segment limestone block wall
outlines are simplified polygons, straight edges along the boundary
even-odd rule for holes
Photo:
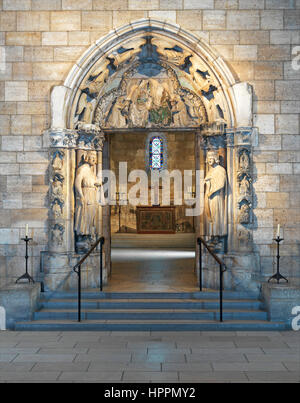
[[[272,241],[277,223],[283,224],[285,241],[282,250],[282,265],[284,274],[290,277],[300,277],[299,269],[300,241],[300,146],[299,123],[300,97],[300,70],[293,68],[292,61],[299,51],[300,39],[300,0],[78,0],[0,0],[0,285],[23,273],[24,244],[20,239],[24,234],[25,224],[28,223],[34,240],[30,248],[30,272],[36,277],[40,262],[40,251],[47,248],[48,193],[48,142],[41,134],[50,124],[50,91],[53,86],[62,84],[76,60],[93,42],[113,29],[134,20],[149,17],[176,23],[203,39],[221,54],[231,67],[239,81],[248,81],[254,87],[253,103],[254,123],[259,129],[259,142],[254,151],[255,195],[254,216],[256,227],[254,234],[255,247],[260,252],[262,274],[267,277],[273,270],[274,250]]]

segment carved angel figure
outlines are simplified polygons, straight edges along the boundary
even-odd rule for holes
[[[88,99],[88,95],[86,93],[82,93],[79,100],[76,113],[80,122],[89,123],[93,122],[92,121],[92,116],[96,101],[95,99],[91,100]]]
[[[178,95],[172,99],[171,102],[172,109],[173,125],[175,127],[183,127],[188,126],[188,118],[185,104],[181,99]]]

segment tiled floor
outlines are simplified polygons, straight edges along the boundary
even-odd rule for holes
[[[195,252],[190,249],[183,249],[179,250],[173,249],[161,249],[139,248],[133,249],[117,248],[112,250],[112,274],[108,284],[105,288],[105,291],[112,291],[127,292],[136,291],[143,292],[147,291],[154,292],[186,292],[198,290],[197,281],[194,270],[195,260]]]
[[[294,332],[31,332],[0,332],[0,382],[115,382],[119,383],[134,382],[190,383],[213,382],[300,382],[300,332]]]

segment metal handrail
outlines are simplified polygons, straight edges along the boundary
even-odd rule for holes
[[[205,240],[200,236],[197,239],[197,243],[199,246],[199,287],[201,292],[202,290],[202,243],[213,258],[214,258],[219,265],[220,270],[219,274],[220,278],[220,288],[219,292],[220,294],[219,299],[220,305],[220,322],[223,322],[223,273],[227,270],[225,264],[216,254],[209,246]]]
[[[78,322],[81,322],[81,266],[85,261],[97,247],[100,243],[100,292],[104,291],[103,290],[103,245],[105,241],[104,237],[100,237],[92,246],[90,249],[82,258],[73,268],[73,270],[78,276]]]

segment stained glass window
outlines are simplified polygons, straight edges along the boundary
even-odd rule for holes
[[[150,169],[161,169],[163,165],[163,142],[161,138],[159,137],[153,137],[150,142],[149,155],[150,159],[149,164],[150,165]]]

